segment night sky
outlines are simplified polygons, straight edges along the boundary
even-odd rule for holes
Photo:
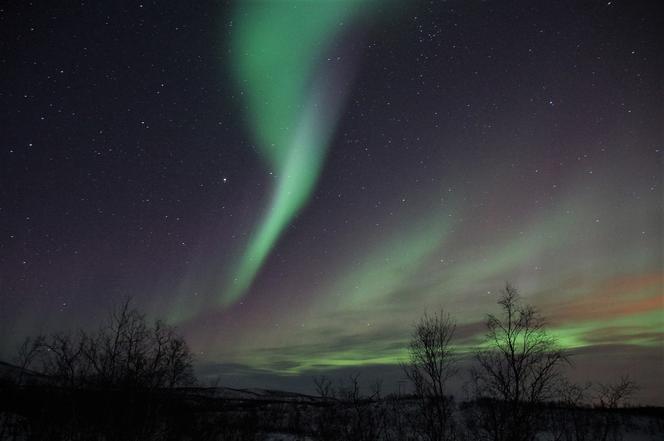
[[[221,384],[308,390],[312,375],[361,372],[365,380],[381,375],[394,387],[413,322],[426,311],[444,308],[458,320],[457,345],[467,350],[482,336],[484,314],[496,311],[496,295],[507,280],[547,317],[550,329],[573,355],[577,380],[607,379],[628,373],[642,386],[641,400],[663,403],[664,309],[662,157],[664,110],[664,4],[655,0],[580,1],[462,0],[421,2],[293,0],[233,2],[11,2],[0,7],[0,358],[11,359],[15,347],[26,335],[98,325],[112,307],[128,297],[150,316],[174,323],[191,344],[202,381],[220,377]]]

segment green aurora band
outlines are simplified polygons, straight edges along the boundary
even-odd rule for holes
[[[231,280],[221,294],[220,304],[227,306],[238,300],[247,290],[285,228],[306,204],[316,184],[343,99],[338,69],[327,67],[319,69],[318,63],[328,46],[339,33],[345,30],[346,21],[355,17],[369,2],[362,0],[312,1],[244,1],[239,3],[234,20],[233,57],[232,62],[238,83],[246,100],[249,123],[257,144],[259,154],[276,180],[271,199],[262,219],[254,230],[239,263],[232,271]]]
[[[458,254],[450,250],[461,225],[446,219],[445,210],[428,214],[423,221],[410,225],[400,224],[364,248],[355,250],[350,258],[319,288],[320,294],[307,311],[291,311],[290,317],[280,317],[280,328],[250,330],[241,340],[233,361],[280,375],[302,375],[339,368],[378,365],[397,365],[406,359],[408,338],[413,324],[424,311],[434,311],[444,306],[458,322],[459,334],[455,346],[462,353],[471,353],[483,337],[485,313],[496,311],[496,293],[506,280],[517,280],[525,301],[538,307],[547,319],[550,332],[567,351],[578,351],[601,345],[630,345],[636,348],[658,348],[664,331],[662,286],[663,274],[652,264],[656,259],[635,243],[626,246],[621,254],[597,256],[593,250],[603,245],[606,230],[637,219],[618,219],[613,226],[604,225],[597,234],[585,229],[596,225],[594,214],[609,211],[598,191],[593,191],[595,199],[577,195],[562,201],[556,208],[509,231],[503,240],[492,240],[490,245],[474,249],[465,242]],[[541,259],[547,266],[562,262],[551,274],[539,272],[532,267]],[[636,202],[631,208],[636,212],[645,212]],[[440,257],[447,257],[457,256],[442,263]]]

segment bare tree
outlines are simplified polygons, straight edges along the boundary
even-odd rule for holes
[[[16,359],[17,364],[20,369],[18,376],[16,380],[19,385],[23,384],[25,375],[39,356],[41,351],[44,347],[45,337],[41,335],[33,338],[27,336],[18,348]]]
[[[589,441],[593,439],[593,435],[596,431],[594,427],[595,423],[595,416],[590,407],[590,392],[592,385],[590,382],[584,385],[575,384],[570,382],[566,379],[562,379],[559,383],[556,394],[557,398],[557,405],[549,411],[549,429],[553,436],[553,441]]]
[[[618,441],[623,439],[623,433],[624,429],[629,423],[625,417],[619,413],[619,409],[627,405],[629,400],[638,389],[636,383],[627,376],[622,376],[619,380],[613,383],[600,383],[598,386],[598,391],[595,399],[596,403],[596,407],[601,413],[599,426],[596,431],[596,439],[599,441]]]
[[[638,388],[636,384],[628,376],[624,376],[612,383],[598,383],[595,387],[590,383],[580,386],[562,380],[558,393],[560,408],[553,414],[551,431],[554,435],[554,440],[569,441],[618,441],[622,439],[626,428],[630,426],[631,420],[628,414],[620,412],[620,408],[629,405],[628,401]]]
[[[41,372],[49,376],[59,383],[60,386],[69,387],[78,387],[84,384],[84,380],[89,374],[88,366],[83,355],[84,345],[80,335],[61,333],[55,333],[43,340],[43,349],[40,351],[42,362]]]
[[[181,386],[193,383],[192,356],[185,341],[177,335],[174,328],[159,321],[150,326],[145,315],[132,308],[129,299],[110,314],[110,319],[95,332],[90,333],[83,331],[73,334],[56,333],[48,337],[41,337],[33,342],[26,341],[19,354],[24,363],[32,363],[37,355],[41,360],[41,372],[51,376],[63,386],[72,387],[88,386],[120,388],[157,388]]]
[[[311,431],[315,436],[315,438],[323,441],[339,439],[340,430],[339,423],[340,415],[333,381],[324,375],[314,377],[313,382],[317,393],[324,401],[311,420]]]
[[[420,414],[424,419],[425,428],[423,436],[435,441],[451,439],[455,437],[452,400],[447,394],[447,382],[456,372],[455,366],[456,358],[451,342],[456,329],[456,323],[443,311],[431,315],[425,314],[415,325],[409,346],[409,362],[402,366],[403,371],[412,383],[416,394],[422,407]]]
[[[516,289],[507,284],[498,301],[503,313],[499,316],[490,314],[487,319],[487,332],[485,341],[476,354],[477,367],[471,371],[471,384],[478,404],[474,409],[481,414],[472,417],[476,438],[497,441],[530,441],[535,439],[543,402],[552,397],[561,366],[567,362],[567,357],[557,344],[556,340],[546,332],[544,320],[532,306],[523,305]]]
[[[370,394],[370,399],[378,401],[382,400],[383,381],[380,377],[374,380],[374,381],[370,386],[371,396]]]
[[[331,380],[325,375],[315,376],[313,380],[316,392],[319,396],[325,399],[334,398],[335,394],[333,384]]]

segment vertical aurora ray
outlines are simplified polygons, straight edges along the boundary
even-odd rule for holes
[[[285,228],[306,204],[316,184],[343,101],[347,66],[342,62],[323,67],[318,65],[331,41],[346,28],[346,21],[357,15],[368,2],[364,0],[312,1],[242,1],[238,5],[233,23],[236,30],[233,41],[233,65],[238,83],[246,100],[249,124],[261,158],[276,178],[269,204],[251,235],[249,241],[221,295],[221,305],[230,305],[246,292]]]

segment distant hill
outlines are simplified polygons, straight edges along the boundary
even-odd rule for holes
[[[0,382],[10,382],[14,383],[20,381],[26,384],[45,384],[52,383],[52,380],[47,376],[28,369],[24,369],[19,366],[2,361],[0,361]]]
[[[241,401],[249,400],[256,401],[283,401],[306,402],[321,402],[321,398],[304,394],[275,390],[257,388],[239,389],[224,387],[181,387],[173,390],[194,397],[204,398],[202,399]],[[4,382],[15,383],[20,381],[24,384],[37,385],[47,385],[55,383],[49,376],[2,361],[0,361],[0,383]]]
[[[181,391],[191,395],[210,399],[233,400],[243,401],[247,400],[256,401],[282,401],[305,402],[319,402],[325,400],[320,397],[297,393],[284,391],[255,388],[243,389],[239,389],[224,387],[190,387],[186,388],[180,388]]]

